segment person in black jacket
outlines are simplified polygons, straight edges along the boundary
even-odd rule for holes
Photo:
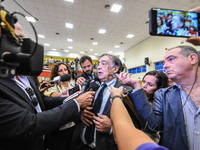
[[[84,55],[84,56],[81,57],[79,62],[81,67],[83,71],[83,73],[75,77],[75,81],[76,85],[82,85],[82,84],[85,80],[98,78],[98,77],[97,73],[93,73],[93,65],[91,57],[89,56]]]

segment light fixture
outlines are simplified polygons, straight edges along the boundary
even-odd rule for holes
[[[119,45],[115,45],[115,48],[119,48],[120,46]]]
[[[64,0],[70,2],[75,2],[72,0]]]
[[[132,34],[129,34],[128,33],[127,38],[131,38],[135,35]]]
[[[68,42],[73,42],[73,39],[67,39]]]
[[[56,51],[56,49],[54,48],[51,49],[54,51]]]
[[[45,38],[45,36],[43,35],[38,34],[38,37],[41,38]]]
[[[32,17],[26,16],[25,19],[26,17],[27,21],[32,22],[36,22],[34,18]]]
[[[73,47],[72,46],[68,46],[69,49],[73,49]]]
[[[113,4],[110,11],[118,13],[120,10],[122,6],[117,4]]]
[[[84,52],[79,52],[82,54],[84,54]]]
[[[101,29],[100,28],[99,33],[103,34],[107,31],[105,29]]]
[[[94,55],[98,55],[98,53],[94,53]]]
[[[108,54],[112,54],[112,51],[108,51]]]
[[[93,49],[90,49],[90,51],[93,51]]]
[[[92,45],[98,45],[98,43],[97,42],[93,42]]]
[[[70,52],[68,50],[64,50],[64,52]]]
[[[73,24],[69,23],[66,23],[66,28],[73,28]]]
[[[44,46],[51,46],[47,43],[44,43]]]

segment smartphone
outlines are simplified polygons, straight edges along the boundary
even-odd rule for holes
[[[69,93],[69,95],[71,95],[78,91],[81,91],[81,87],[82,86],[78,85],[68,91]]]
[[[200,15],[199,13],[184,11],[168,9],[156,8],[152,8],[149,12],[149,31],[150,35],[159,36],[181,37],[192,37],[199,36],[200,28]]]

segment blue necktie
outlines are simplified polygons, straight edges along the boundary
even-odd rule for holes
[[[93,112],[95,115],[96,117],[97,115],[97,113],[99,113],[101,106],[103,97],[103,93],[105,89],[107,86],[108,85],[104,84],[97,97],[93,107]],[[88,145],[94,141],[94,134],[95,124],[93,123],[92,125],[88,126],[87,126],[85,134],[85,138],[87,142]]]

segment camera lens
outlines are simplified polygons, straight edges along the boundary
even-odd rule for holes
[[[0,67],[0,77],[7,77],[9,74],[9,68],[5,67]]]

